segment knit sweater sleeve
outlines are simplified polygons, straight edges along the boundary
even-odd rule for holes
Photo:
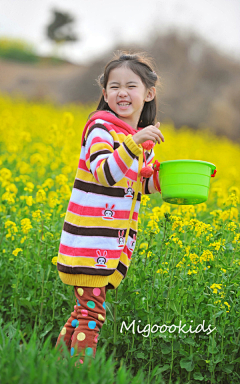
[[[85,137],[86,138],[85,147],[85,160],[87,168],[89,169],[97,181],[103,185],[109,187],[114,185],[122,179],[125,175],[135,159],[142,153],[142,148],[135,143],[131,134],[125,137],[124,141],[114,150],[114,140],[107,127],[103,124],[97,124],[93,124],[88,130]]]

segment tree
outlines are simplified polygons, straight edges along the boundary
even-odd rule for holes
[[[70,42],[77,41],[79,40],[77,36],[73,33],[71,29],[72,27],[73,26],[68,24],[75,22],[74,17],[73,17],[68,13],[66,13],[60,12],[56,10],[52,10],[54,19],[53,20],[46,28],[47,36],[49,39],[57,43]]]

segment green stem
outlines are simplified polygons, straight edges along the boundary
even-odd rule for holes
[[[169,384],[171,384],[171,379],[173,367],[173,337],[172,339],[172,343],[171,354],[171,358],[170,371]]]
[[[116,353],[116,349],[117,333],[117,302],[118,286],[115,291],[115,295],[114,312],[114,348],[113,355],[114,357]]]

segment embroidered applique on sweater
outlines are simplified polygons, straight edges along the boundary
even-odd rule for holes
[[[83,132],[82,145],[78,167],[70,199],[64,221],[59,248],[57,266],[61,280],[66,284],[99,287],[111,284],[115,289],[126,276],[134,249],[137,237],[138,216],[142,194],[156,193],[152,176],[148,179],[141,178],[140,171],[143,165],[143,149],[141,145],[137,145],[131,136],[137,132],[126,123],[116,117],[113,113],[106,111],[97,111],[87,123]],[[146,159],[148,164],[153,160],[154,151],[145,151]]]

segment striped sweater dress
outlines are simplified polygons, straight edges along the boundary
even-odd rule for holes
[[[57,267],[60,278],[64,284],[93,287],[100,287],[107,286],[109,290],[116,288],[126,276],[130,263],[137,237],[138,216],[142,194],[156,193],[152,176],[148,179],[141,178],[140,171],[143,166],[143,147],[135,143],[132,137],[136,132],[132,127],[118,118],[111,111],[98,111],[88,121],[83,132],[81,153],[74,183],[63,226],[58,254]],[[153,159],[154,151],[145,151],[148,165]]]

